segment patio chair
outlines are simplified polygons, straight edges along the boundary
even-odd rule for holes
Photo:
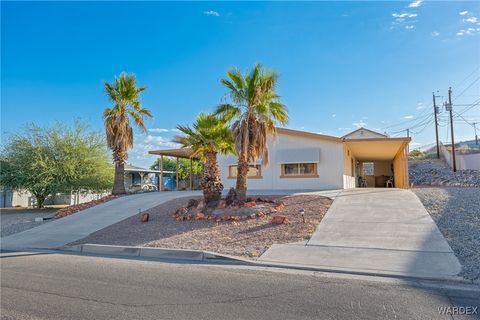
[[[391,188],[395,187],[394,186],[393,179],[393,177],[390,177],[387,181],[386,179],[386,188],[392,187]]]

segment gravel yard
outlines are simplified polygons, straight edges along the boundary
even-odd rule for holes
[[[426,159],[424,160],[409,160],[409,174],[410,182],[415,186],[439,186],[462,187],[480,187],[480,170],[458,170],[457,172],[453,172],[451,168],[441,159]]]
[[[172,215],[178,207],[186,206],[190,196],[173,200],[146,211],[150,214],[150,221],[146,223],[141,223],[138,215],[126,219],[94,233],[71,244],[89,243],[100,244],[139,246],[206,250],[230,255],[254,258],[259,256],[274,243],[285,243],[301,241],[309,239],[331,204],[332,200],[325,197],[309,195],[298,195],[300,196],[275,197],[284,202],[285,207],[281,212],[262,218],[238,221],[218,222],[206,220],[175,221]],[[273,224],[269,221],[276,215],[285,215],[291,223],[287,224]],[[306,223],[303,223],[301,217],[298,212],[301,207],[305,209]]]
[[[467,279],[480,279],[480,188],[431,187],[412,188],[436,223],[463,266],[461,275]]]
[[[35,222],[35,218],[40,217],[53,217],[58,209],[14,209],[12,210],[1,210],[0,213],[1,226],[0,231],[0,237],[3,237],[20,232],[36,227],[42,224],[49,222],[53,220],[47,220],[43,222]]]

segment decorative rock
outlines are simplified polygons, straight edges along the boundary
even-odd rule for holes
[[[141,213],[140,216],[140,220],[142,223],[150,221],[149,220],[149,214],[147,213]]]
[[[226,206],[226,202],[225,200],[221,200],[218,202],[217,209],[224,209]]]
[[[196,213],[195,216],[195,220],[201,220],[205,219],[205,214],[204,214],[200,212],[201,213]]]
[[[275,216],[271,219],[271,223],[274,224],[286,224],[290,223],[290,222],[286,216],[285,216],[277,215],[279,216]]]
[[[244,207],[248,207],[247,208],[256,206],[256,202],[254,201],[248,201],[250,202],[245,202]]]

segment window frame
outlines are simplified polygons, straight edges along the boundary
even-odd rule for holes
[[[302,163],[304,162],[300,163],[282,163],[281,166],[281,173],[280,178],[307,178],[317,178],[319,177],[318,172],[318,163],[316,162],[308,162]],[[285,166],[288,165],[292,165],[292,164],[300,166],[300,165],[305,164],[313,164],[314,168],[313,173],[309,174],[298,174],[300,173],[294,174],[285,174]]]
[[[257,169],[258,174],[254,176],[249,176],[247,173],[247,179],[261,179],[263,178],[262,173],[262,165],[258,164],[249,164],[249,168],[252,167],[256,167]],[[229,165],[228,168],[228,175],[227,179],[237,179],[237,176],[231,176],[232,170],[238,171],[237,170],[238,165]]]

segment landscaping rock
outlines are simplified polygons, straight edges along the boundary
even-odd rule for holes
[[[245,202],[244,207],[248,207],[247,208],[256,206],[256,202],[254,201],[248,201],[250,202]]]
[[[274,216],[271,221],[272,224],[289,224],[290,222],[286,216],[278,215],[279,216]]]
[[[205,219],[205,214],[201,213],[196,213],[195,216],[195,220],[201,220]]]
[[[220,200],[217,205],[217,209],[224,209],[226,206],[226,201],[224,200]]]
[[[149,220],[149,214],[147,213],[141,213],[140,216],[140,220],[142,223],[150,221]]]

